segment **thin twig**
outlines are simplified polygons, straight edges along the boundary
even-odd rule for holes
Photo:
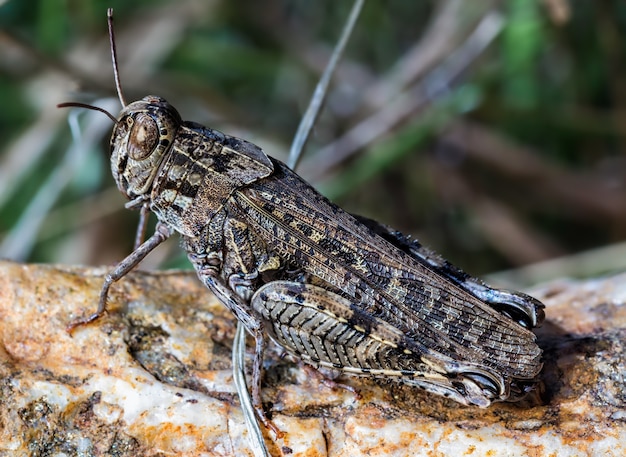
[[[318,83],[304,115],[302,118],[291,146],[287,164],[290,168],[295,169],[300,159],[304,147],[309,137],[312,128],[318,116],[327,94],[329,84],[338,63],[342,56],[357,19],[363,6],[364,0],[355,0],[352,9],[331,57],[325,70]]]
[[[255,457],[269,457],[270,455],[266,446],[261,428],[255,414],[251,396],[246,382],[245,373],[245,327],[238,321],[235,337],[233,342],[232,355],[233,378],[241,405],[249,436],[249,441],[253,450]]]
[[[367,89],[363,103],[370,111],[379,109],[436,66],[458,46],[458,41],[464,38],[460,36],[461,23],[463,16],[462,12],[463,2],[459,0],[445,0],[437,3],[437,10],[429,23],[420,40],[413,46],[371,87]]]
[[[624,209],[626,205],[626,196],[619,188],[608,186],[604,177],[568,169],[559,165],[541,160],[540,155],[526,146],[520,145],[476,123],[467,120],[454,122],[440,141],[447,147],[462,150],[471,159],[482,163],[504,179],[523,181],[529,183],[530,190],[538,195],[542,195],[542,202],[552,206],[556,205],[570,210],[573,215],[584,215],[589,214],[596,218],[607,219],[619,223],[624,220]]]
[[[63,161],[52,173],[44,184],[40,187],[39,191],[12,229],[0,245],[0,251],[3,257],[19,260],[25,259],[32,249],[37,238],[37,234],[50,210],[63,190],[68,185],[84,156],[84,151],[90,149],[89,145],[93,145],[101,140],[110,128],[110,123],[104,122],[104,117],[98,114],[88,112],[86,118],[87,125],[82,134],[76,118],[81,112],[71,111],[69,119],[72,135],[74,139],[72,147],[68,149]]]
[[[562,278],[588,278],[611,272],[624,271],[626,267],[626,242],[622,242],[545,261],[510,270],[502,271],[485,276],[486,281],[499,287],[505,287],[515,289],[521,289],[538,284],[544,284]]]
[[[332,143],[317,152],[315,158],[304,163],[300,172],[310,180],[315,181],[326,175],[330,170],[359,150],[382,137],[408,116],[449,92],[455,81],[480,54],[493,42],[504,26],[504,20],[500,13],[493,11],[485,16],[461,47],[456,50],[441,66],[431,71],[426,78],[413,86],[390,103],[358,124]]]

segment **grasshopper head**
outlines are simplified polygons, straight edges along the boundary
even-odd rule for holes
[[[142,99],[129,104],[123,109],[114,128],[110,143],[111,153],[111,170],[118,187],[122,193],[132,200],[148,194],[161,162],[168,151],[179,127],[182,122],[179,113],[164,99],[154,96],[147,96]]]

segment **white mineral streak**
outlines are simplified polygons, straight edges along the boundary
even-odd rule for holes
[[[64,329],[72,319],[94,311],[104,270],[39,266],[0,262],[0,456],[52,455],[57,456],[141,455],[210,456],[251,456],[242,414],[236,399],[230,368],[230,347],[234,333],[233,319],[229,314],[190,273],[134,274],[112,287],[110,313],[92,325],[77,329],[72,337]],[[626,274],[609,278],[583,282],[560,281],[534,292],[547,306],[547,322],[538,333],[546,358],[541,392],[520,404],[498,404],[485,409],[467,408],[412,388],[351,378],[343,381],[361,395],[325,383],[314,372],[279,357],[275,349],[267,354],[264,396],[275,423],[286,435],[278,441],[267,435],[271,455],[352,457],[365,456],[626,456],[626,313]]]

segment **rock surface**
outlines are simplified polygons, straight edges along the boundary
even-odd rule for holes
[[[109,313],[100,320],[69,335],[64,329],[71,320],[94,311],[105,270],[19,264],[0,261],[0,456],[166,456],[253,456],[232,381],[230,360],[235,324],[229,312],[196,280],[193,272],[133,273],[112,287]],[[307,369],[281,357],[276,347],[266,353],[264,400],[270,405],[274,421],[285,433],[285,438],[274,441],[267,435],[271,455],[298,456],[560,456],[626,456],[626,274],[608,278],[583,282],[561,281],[532,292],[547,305],[547,321],[537,334],[546,356],[541,390],[520,404],[497,404],[484,410],[459,405],[413,388],[349,377],[344,382],[359,391],[360,397],[347,390],[333,387]]]

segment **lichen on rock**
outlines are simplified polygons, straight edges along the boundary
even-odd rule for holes
[[[220,456],[253,455],[247,440],[247,434],[232,380],[230,360],[235,324],[233,317],[189,272],[132,273],[112,287],[109,312],[97,322],[77,329],[71,336],[64,330],[70,321],[95,310],[105,270],[0,262],[0,455]],[[276,425],[285,431],[285,438],[275,441],[267,434],[271,455],[331,456],[389,455],[393,456],[448,455],[539,456],[546,455],[626,455],[626,275],[588,281],[561,281],[533,291],[546,305],[547,323],[537,332],[545,360],[541,387],[521,403],[500,403],[486,409],[466,407],[407,386],[353,377],[340,380],[358,392],[337,388],[294,361],[281,357],[281,351],[273,345],[266,355],[263,397]]]

